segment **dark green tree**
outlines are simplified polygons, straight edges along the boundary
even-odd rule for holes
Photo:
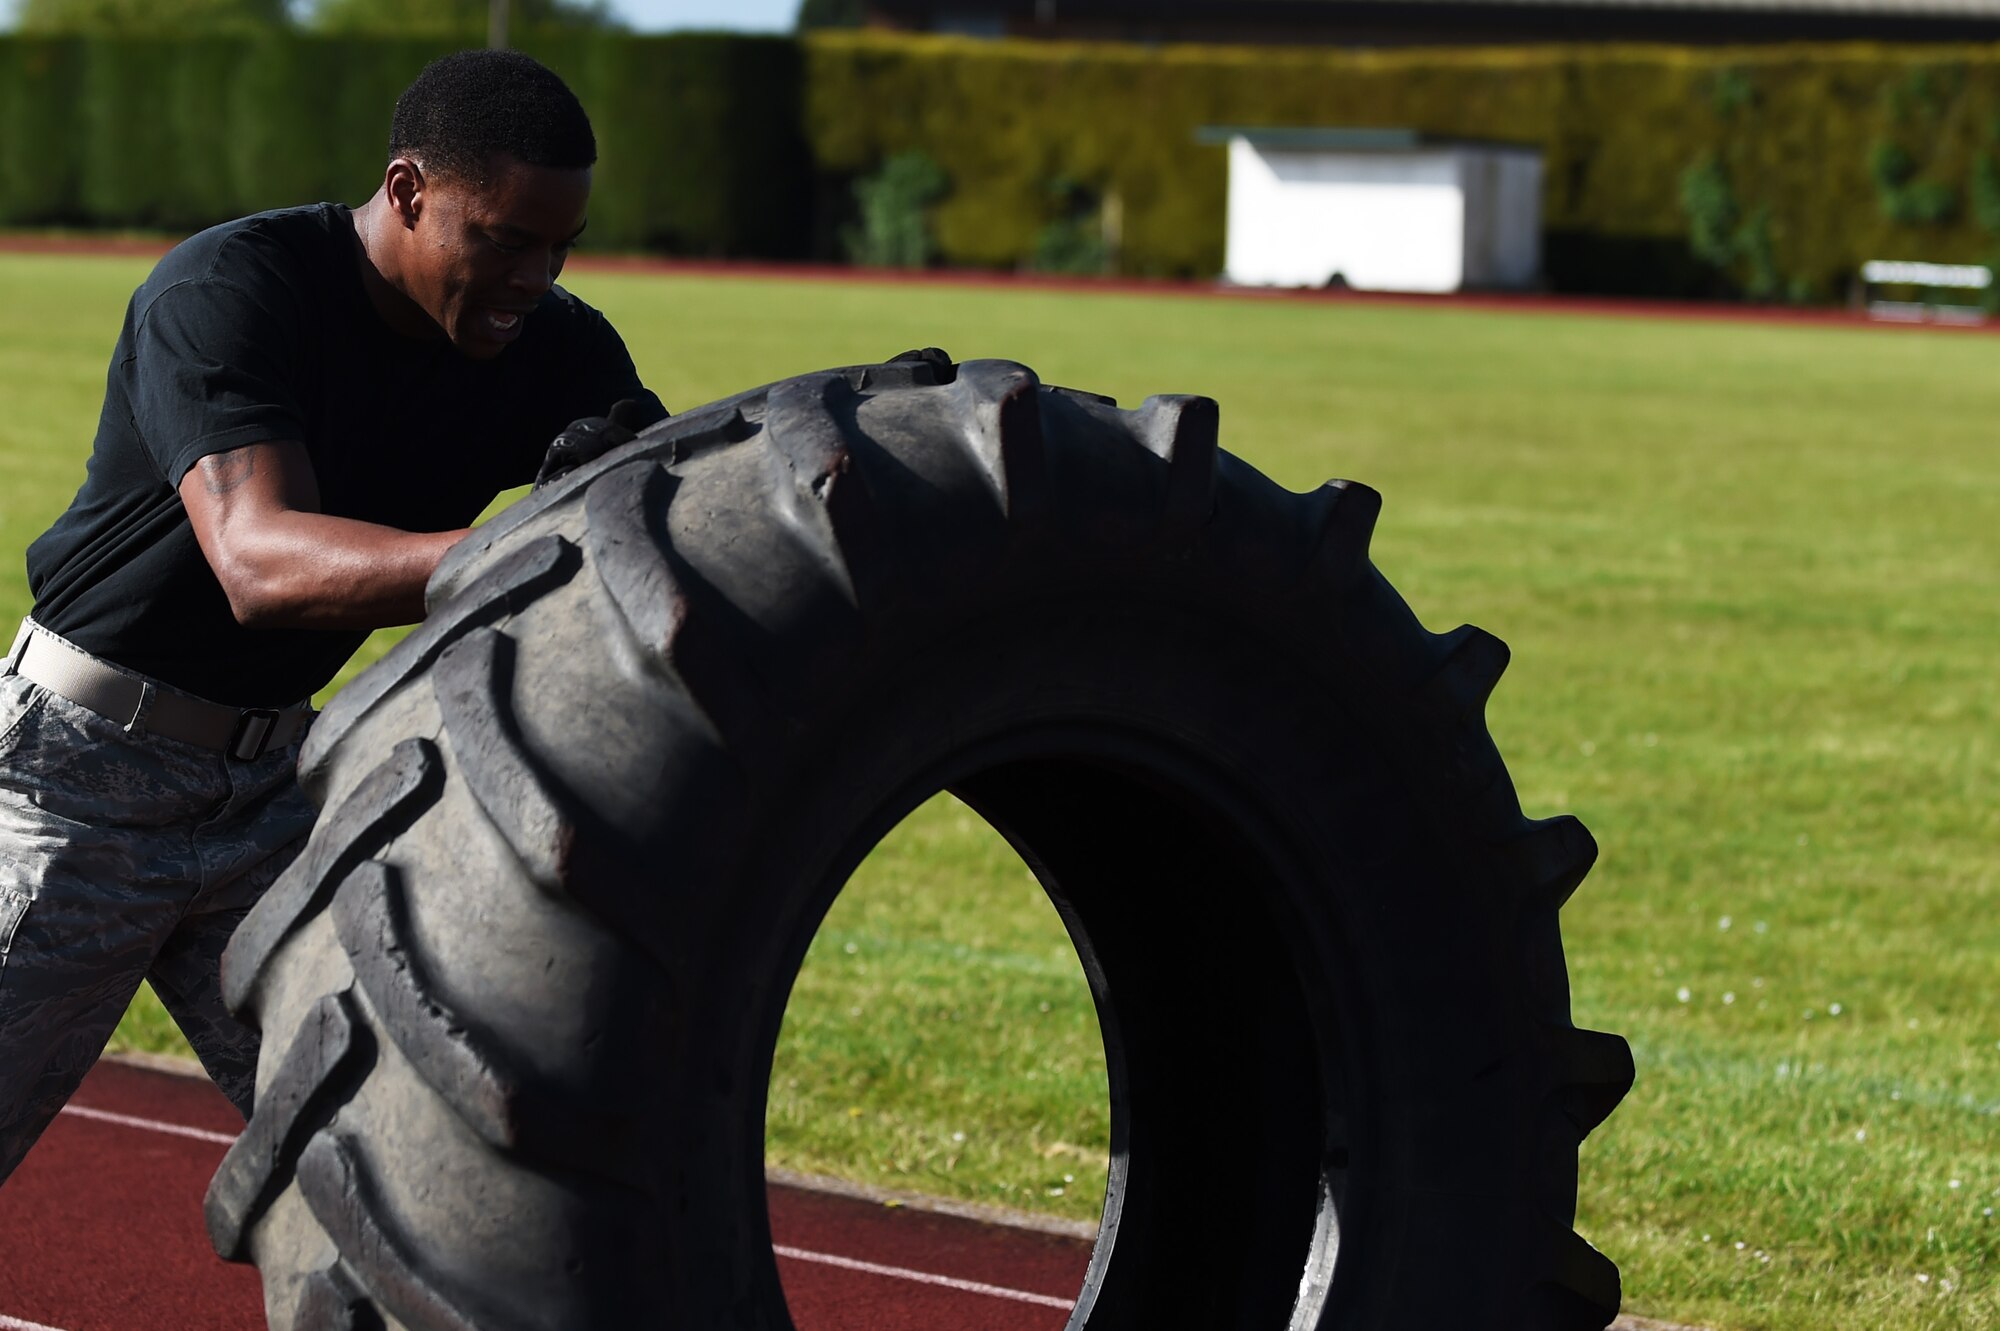
[[[796,30],[802,31],[819,28],[850,28],[863,26],[866,18],[867,0],[802,0],[795,23]]]
[[[22,32],[140,35],[166,35],[232,33],[282,27],[290,22],[287,0],[21,0],[17,13],[18,26]]]
[[[311,0],[305,23],[319,32],[432,36],[482,40],[488,31],[490,0]],[[605,0],[511,0],[508,29],[511,34],[558,29],[614,29],[620,26]]]

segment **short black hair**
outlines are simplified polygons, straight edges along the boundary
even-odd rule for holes
[[[593,166],[597,155],[594,133],[582,105],[560,77],[533,58],[514,50],[464,50],[436,59],[424,69],[396,101],[390,130],[389,159],[406,156],[417,160],[426,171],[473,182],[483,181],[489,162],[503,154],[530,165],[562,169],[579,169]]]

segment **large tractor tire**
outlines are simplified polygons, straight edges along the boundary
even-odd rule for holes
[[[1573,818],[1526,821],[1482,719],[1507,651],[1479,629],[1428,633],[1367,558],[1378,495],[1345,481],[1294,495],[1219,448],[1214,402],[1159,396],[1130,411],[997,360],[957,364],[933,351],[785,381],[675,418],[510,509],[455,550],[432,584],[430,620],[340,695],[312,731],[302,770],[323,815],[307,849],[234,938],[223,967],[227,1001],[264,1032],[255,1115],[216,1175],[206,1213],[218,1252],[261,1267],[271,1327],[432,1331],[780,1331],[791,1326],[770,1243],[763,1176],[765,1093],[789,989],[824,911],[869,847],[929,795],[950,789],[983,814],[1032,867],[1062,913],[1094,992],[1110,1070],[1112,1165],[1099,1238],[1069,1326],[1096,1331],[1602,1329],[1620,1302],[1617,1268],[1573,1232],[1578,1145],[1630,1086],[1626,1042],[1572,1026],[1557,911],[1593,862],[1594,842]]]

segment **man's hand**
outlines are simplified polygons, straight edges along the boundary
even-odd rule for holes
[[[574,421],[552,441],[532,488],[539,490],[614,448],[633,441],[639,427],[641,404],[631,399],[624,399],[613,405],[607,417],[588,417]]]
[[[204,457],[184,475],[178,490],[201,548],[224,591],[237,621],[248,626],[368,629],[418,622],[424,616],[423,589],[445,553],[465,532],[414,533],[321,513],[316,477],[303,444],[293,442],[254,444]]]

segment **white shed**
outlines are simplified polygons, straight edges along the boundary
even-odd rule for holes
[[[1528,145],[1434,139],[1409,130],[1220,127],[1202,130],[1201,141],[1229,146],[1225,279],[1245,285],[1318,287],[1338,280],[1358,290],[1442,293],[1470,289],[1517,289],[1533,286],[1540,276],[1543,160],[1539,149]]]

